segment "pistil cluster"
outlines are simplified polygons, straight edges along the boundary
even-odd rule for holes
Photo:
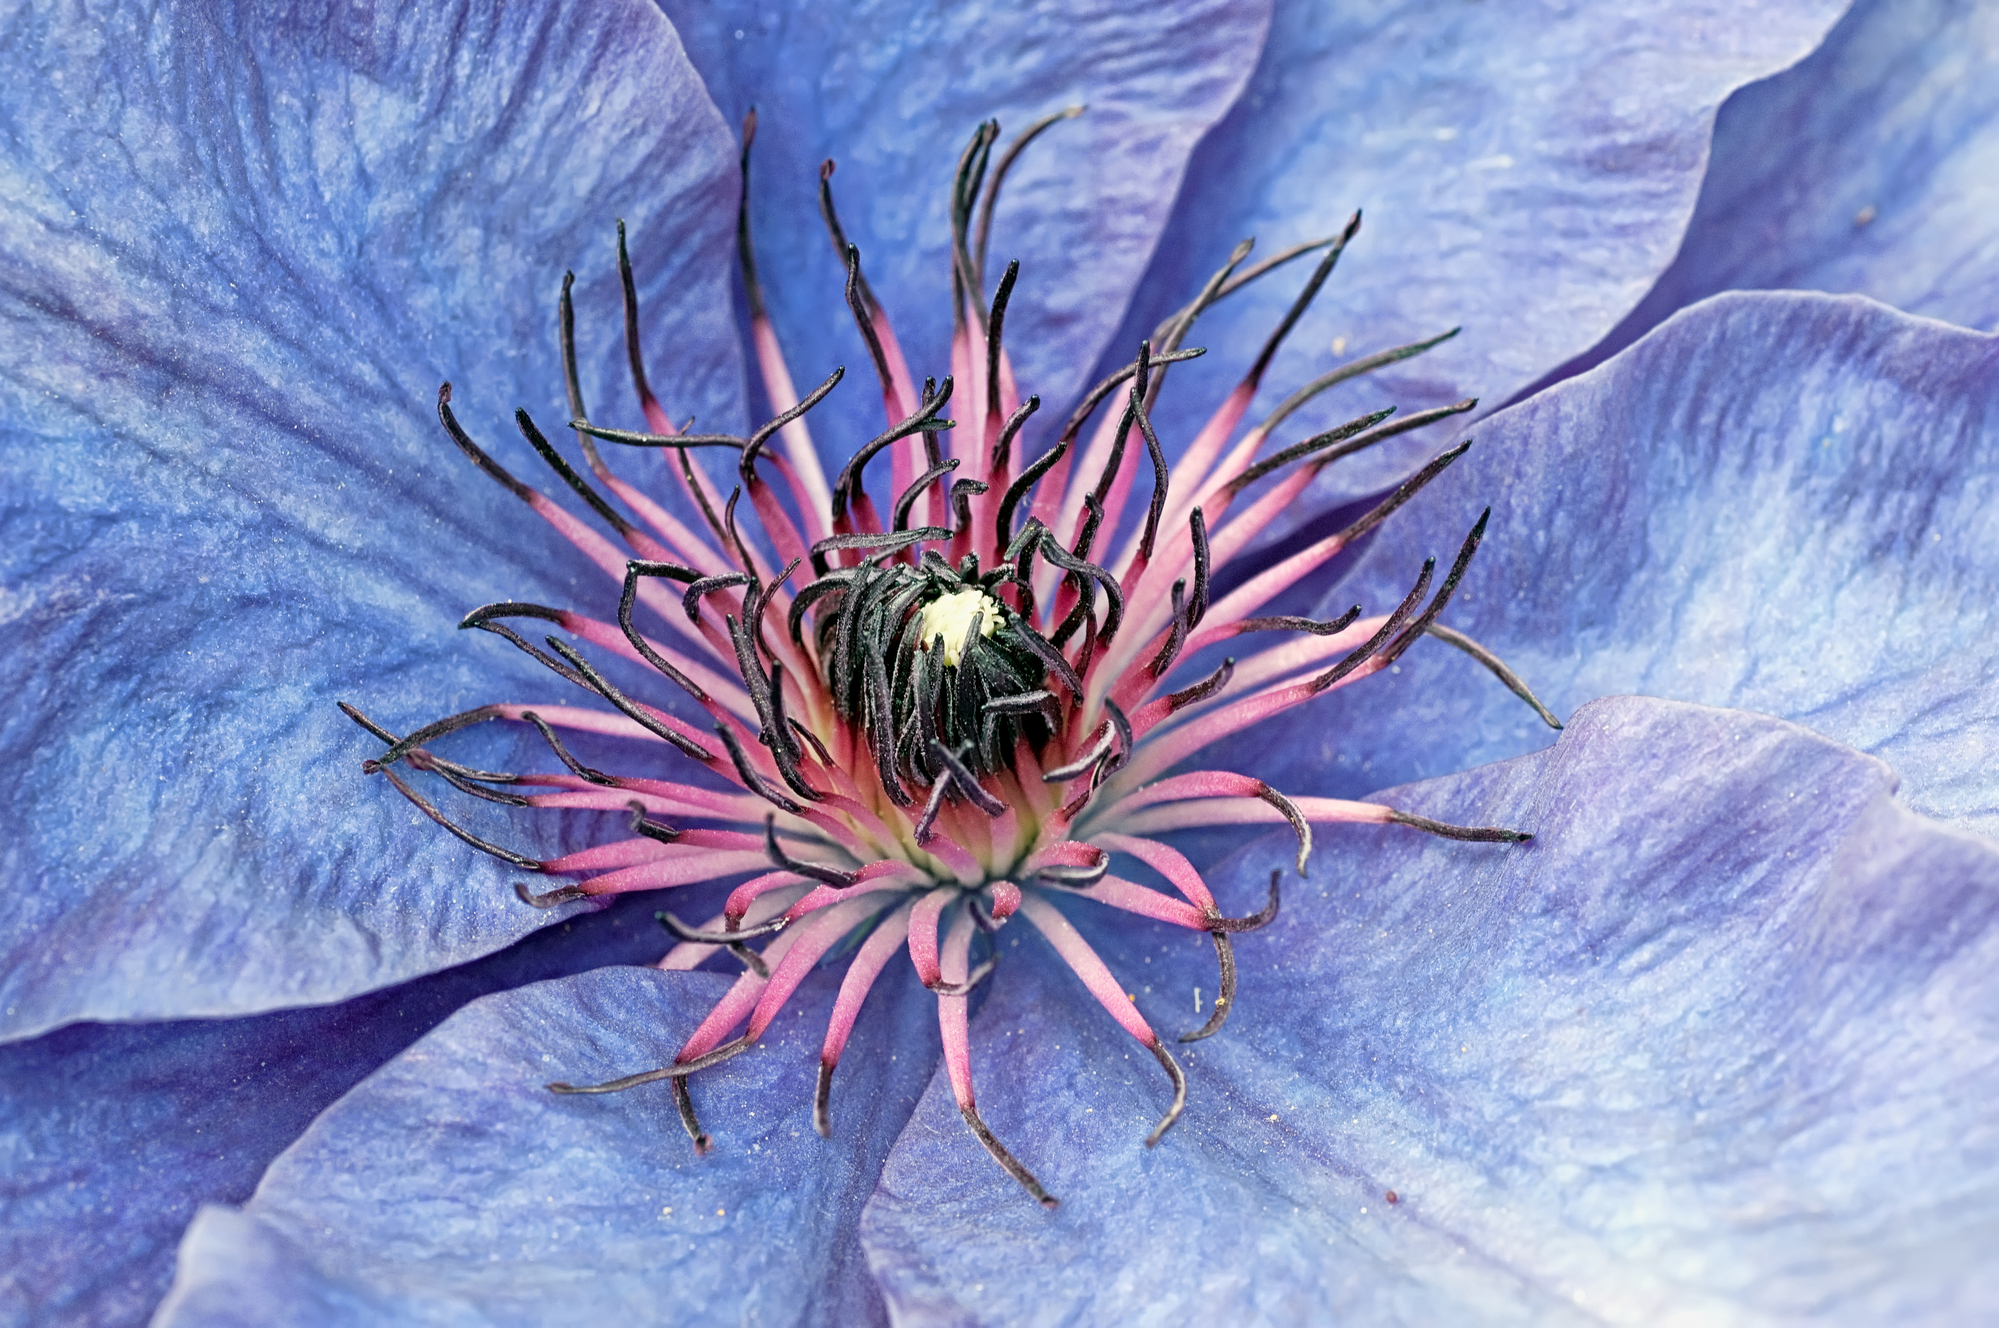
[[[969,1047],[967,998],[996,971],[996,933],[1018,914],[1167,1073],[1172,1098],[1146,1144],[1157,1144],[1183,1109],[1187,1083],[1167,1045],[1055,901],[1067,896],[1211,935],[1221,967],[1220,996],[1191,1041],[1217,1034],[1235,1004],[1234,937],[1276,917],[1281,872],[1258,914],[1225,916],[1195,866],[1162,835],[1224,824],[1290,824],[1306,872],[1316,824],[1393,823],[1463,840],[1520,841],[1522,832],[1446,825],[1375,804],[1284,794],[1248,774],[1184,766],[1229,736],[1382,671],[1426,634],[1459,646],[1540,707],[1489,651],[1438,623],[1486,527],[1481,516],[1439,583],[1433,558],[1389,612],[1321,620],[1258,614],[1375,526],[1462,455],[1469,442],[1445,450],[1353,524],[1215,594],[1216,578],[1325,466],[1386,439],[1467,412],[1474,401],[1394,418],[1383,409],[1267,453],[1285,419],[1326,388],[1433,347],[1456,331],[1347,363],[1300,389],[1253,428],[1240,428],[1275,351],[1322,287],[1360,223],[1247,268],[1248,242],[1120,368],[1092,389],[1031,461],[1021,440],[1042,401],[1020,397],[1002,338],[1017,262],[987,291],[985,260],[996,196],[1019,151],[1064,116],[1050,116],[996,155],[998,124],[981,124],[959,162],[952,190],[954,331],[949,375],[916,381],[833,208],[831,161],[821,169],[821,210],[847,272],[846,301],[867,343],[888,425],[828,480],[806,420],[843,371],[799,398],[760,293],[749,226],[748,172],[754,117],[745,123],[739,243],[758,365],[776,416],[744,438],[677,429],[647,383],[624,227],[617,232],[627,346],[644,432],[602,427],[588,417],[576,367],[571,274],[563,280],[559,325],[573,434],[590,476],[571,466],[523,409],[515,417],[524,439],[625,548],[514,476],[466,433],[443,385],[437,413],[455,445],[604,570],[619,591],[614,619],[522,601],[484,605],[460,623],[501,636],[588,695],[593,706],[492,704],[398,735],[343,707],[387,748],[366,764],[452,834],[522,870],[568,883],[516,892],[536,908],[627,892],[733,882],[719,913],[697,924],[658,914],[676,940],[659,967],[687,970],[719,958],[741,974],[668,1065],[598,1085],[549,1084],[556,1093],[605,1093],[666,1080],[696,1148],[706,1150],[687,1079],[753,1047],[815,965],[847,956],[822,1049],[813,1122],[829,1134],[833,1075],[864,1002],[899,950],[937,1000],[944,1063],[963,1119],[992,1156],[1039,1202],[1057,1203],[979,1116]],[[1316,267],[1241,381],[1169,466],[1153,418],[1170,366],[1202,353],[1182,346],[1201,313],[1236,290],[1316,253]],[[453,821],[398,773],[398,766],[436,776],[463,795],[513,807],[628,812],[630,836],[544,862],[486,841]],[[553,773],[479,771],[436,754],[430,743],[487,720],[532,725],[562,767]],[[599,443],[669,451],[687,521],[606,465]],[[576,759],[563,733],[629,737],[658,750],[638,773],[606,773]],[[661,677],[674,695],[648,702],[615,685],[591,657],[617,655]],[[695,454],[705,448],[734,453],[735,477],[726,496]],[[1254,635],[1264,648],[1214,660],[1211,649]],[[559,629],[536,644],[515,627],[526,619]],[[1165,887],[1111,872],[1123,858]]]

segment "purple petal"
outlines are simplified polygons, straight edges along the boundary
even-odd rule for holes
[[[816,1136],[810,1118],[823,1021],[807,1014],[782,1014],[757,1050],[697,1077],[691,1087],[716,1151],[698,1158],[683,1134],[664,1083],[609,1097],[558,1097],[541,1086],[552,1078],[588,1083],[667,1063],[730,980],[714,974],[615,968],[504,992],[469,1005],[330,1109],[269,1170],[255,1197],[240,1210],[206,1208],[191,1227],[160,1323],[177,1325],[261,1322],[614,1321],[876,1322],[881,1310],[853,1234],[858,1212],[936,1057],[934,1002],[905,982],[874,994],[834,1079],[832,1139]],[[824,1010],[836,984],[825,974],[800,989],[796,1009]]]
[[[1442,620],[1493,648],[1561,715],[1597,695],[1634,692],[1779,714],[1888,761],[1903,776],[1908,804],[1929,816],[1987,831],[1999,828],[1999,785],[1987,756],[1999,742],[1999,638],[1990,515],[1999,505],[1999,432],[1994,429],[1999,339],[1909,317],[1857,297],[1732,293],[1681,314],[1628,353],[1486,422],[1468,456],[1388,522],[1353,574],[1327,601],[1383,609],[1404,594],[1426,554],[1449,559],[1484,504],[1494,504],[1492,523],[1460,594]],[[1321,701],[1314,732],[1252,770],[1298,792],[1357,790],[1442,773],[1546,744],[1549,730],[1484,671],[1442,643],[1424,642],[1388,674]]]
[[[1805,56],[1844,6],[1834,0],[1753,8],[1709,1],[1535,8],[1422,3],[1369,11],[1302,1],[1280,6],[1261,63],[1236,107],[1195,152],[1181,200],[1124,336],[1134,340],[1196,289],[1237,240],[1253,235],[1266,255],[1307,238],[1335,235],[1357,208],[1366,221],[1311,314],[1292,333],[1265,380],[1251,420],[1339,363],[1463,327],[1455,340],[1415,361],[1332,391],[1287,424],[1282,442],[1391,403],[1413,410],[1475,396],[1492,407],[1594,342],[1638,301],[1675,252],[1700,186],[1716,107],[1733,88]],[[1216,348],[1171,391],[1180,402],[1216,400],[1236,381],[1305,281],[1301,263],[1229,298],[1198,325],[1189,342]],[[1377,490],[1405,473],[1425,448],[1414,436],[1328,472],[1314,488],[1324,503]]]
[[[1573,373],[1602,362],[1681,308],[1727,289],[1811,289],[1868,295],[1910,312],[1989,331],[1999,329],[1999,234],[1991,220],[1999,205],[1999,181],[1990,166],[1999,148],[1999,18],[1988,7],[1896,0],[1865,0],[1836,26],[1820,49],[1796,67],[1733,93],[1717,119],[1712,164],[1679,254],[1644,301],[1600,344],[1567,369]]]
[[[465,1002],[504,987],[610,963],[645,963],[657,957],[663,935],[646,914],[650,900],[635,899],[562,927],[547,929],[496,955],[335,1006],[277,1012],[238,1019],[127,1026],[75,1025],[0,1049],[0,1210],[0,1322],[16,1322],[4,1307],[33,1305],[37,1324],[141,1323],[169,1288],[177,1243],[199,1204],[245,1202],[270,1161],[291,1144],[319,1112]]]
[[[889,0],[788,6],[663,2],[717,104],[734,119],[755,106],[759,126],[752,168],[754,231],[765,293],[795,381],[815,383],[840,364],[851,376],[812,416],[823,455],[840,463],[883,425],[866,349],[843,300],[845,269],[821,221],[817,196],[821,161],[838,161],[833,183],[842,221],[918,378],[950,374],[951,288],[949,197],[959,155],[980,121],[999,119],[1003,144],[1041,116],[1086,104],[1086,114],[1054,127],[1021,157],[1007,179],[993,227],[985,299],[1010,259],[1022,269],[1004,329],[1021,395],[1041,394],[1047,425],[1027,437],[1052,437],[1124,313],[1176,200],[1189,152],[1235,100],[1257,59],[1270,21],[1270,0],[1171,0],[1144,6],[1063,0],[945,5]]]
[[[333,709],[344,698],[399,730],[482,701],[561,696],[497,641],[474,645],[452,629],[462,612],[498,598],[561,599],[590,568],[456,453],[433,413],[438,382],[456,380],[461,418],[505,463],[542,482],[507,413],[527,405],[552,428],[565,419],[553,324],[563,267],[583,271],[585,388],[602,401],[622,373],[613,220],[676,243],[640,245],[649,311],[674,332],[674,359],[658,367],[675,400],[735,413],[741,365],[725,299],[735,175],[729,135],[656,10],[616,3],[322,13],[209,15],[201,6],[15,21],[9,201],[0,213],[5,428],[14,441],[0,535],[11,687],[0,737],[0,795],[14,818],[0,858],[7,879],[32,883],[9,911],[0,956],[0,1021],[16,1037],[72,1019],[211,1014],[333,999],[487,952],[549,919],[514,902],[503,869],[447,838],[356,767],[378,745]]]
[[[1138,1305],[1158,1321],[1403,1323],[1755,1321],[1972,1322],[1991,1314],[1999,1295],[1986,1254],[1999,1222],[1999,1155],[1985,1105],[1999,1086],[1999,856],[1990,844],[1942,829],[1894,804],[1883,766],[1778,720],[1628,697],[1589,706],[1552,751],[1394,793],[1427,815],[1533,829],[1531,845],[1465,845],[1383,826],[1329,841],[1271,930],[1238,938],[1244,976],[1236,1015],[1218,1038],[1183,1050],[1191,1088],[1187,1115],[1157,1150],[1140,1143],[1166,1092],[1148,1058],[1048,966],[1018,965],[973,1028],[995,1127],[1064,1201],[1045,1214],[983,1157],[938,1085],[924,1096],[863,1219],[863,1240],[900,1324],[1127,1322]],[[1115,966],[1159,1026],[1193,1023],[1189,988],[1213,981],[1212,961],[1185,939],[1134,938]],[[1216,877],[1226,904],[1248,903],[1291,850],[1281,838],[1258,844]]]

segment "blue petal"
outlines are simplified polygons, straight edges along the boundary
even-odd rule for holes
[[[1457,339],[1417,360],[1327,393],[1286,425],[1283,442],[1390,403],[1414,410],[1476,396],[1492,407],[1594,342],[1638,301],[1675,252],[1701,183],[1716,108],[1731,89],[1805,56],[1845,6],[1838,0],[1750,8],[1721,2],[1583,5],[1525,16],[1515,8],[1432,3],[1361,7],[1299,2],[1280,5],[1262,61],[1237,106],[1196,151],[1178,207],[1122,339],[1134,342],[1197,288],[1240,238],[1254,236],[1264,254],[1312,237],[1334,235],[1357,208],[1366,220],[1311,314],[1292,332],[1265,379],[1251,420],[1336,364],[1463,327]],[[1244,371],[1304,282],[1302,262],[1229,298],[1201,321],[1189,341],[1215,349],[1170,392],[1180,403],[1218,401]],[[1406,472],[1424,445],[1409,439],[1327,472],[1314,488],[1320,503],[1374,491]]]
[[[835,465],[881,429],[882,411],[867,353],[844,302],[845,267],[821,222],[817,193],[822,160],[839,162],[833,183],[842,222],[917,377],[950,374],[951,282],[949,199],[959,155],[979,122],[998,118],[1005,141],[1043,115],[1086,104],[1086,114],[1050,129],[1009,174],[994,221],[986,299],[1009,259],[1022,263],[1004,337],[1022,394],[1039,393],[1046,407],[1028,439],[1052,438],[1123,315],[1174,205],[1190,151],[1236,99],[1260,53],[1270,17],[1270,0],[1169,0],[1145,6],[1044,0],[946,5],[896,0],[780,6],[662,0],[718,106],[735,118],[755,106],[759,123],[752,169],[754,232],[766,296],[795,381],[815,384],[840,364],[851,376],[812,416],[816,444]]]
[[[1468,455],[1388,522],[1355,571],[1325,602],[1385,611],[1405,593],[1427,554],[1448,562],[1482,506],[1493,504],[1492,525],[1445,622],[1494,648],[1561,715],[1597,695],[1634,692],[1779,714],[1888,761],[1903,776],[1908,804],[1930,816],[1988,832],[1999,830],[1999,786],[1988,755],[1999,742],[1999,637],[1991,513],[1999,507],[1999,339],[1907,316],[1857,297],[1732,293],[1681,314],[1628,353],[1483,424]],[[1479,667],[1439,643],[1423,642],[1390,674],[1322,699],[1313,732],[1253,771],[1297,792],[1355,791],[1447,772],[1545,745],[1549,730]]]
[[[1552,751],[1395,793],[1429,816],[1520,825],[1538,833],[1530,846],[1461,845],[1387,828],[1344,832],[1291,889],[1275,927],[1237,940],[1244,973],[1236,1015],[1218,1038],[1182,1050],[1191,1086],[1187,1115],[1157,1150],[1140,1143],[1166,1092],[1149,1059],[1056,974],[1015,972],[974,1026],[974,1054],[1001,1088],[987,1095],[994,1127],[1064,1200],[1047,1215],[984,1158],[939,1085],[924,1096],[863,1219],[863,1239],[899,1323],[1133,1322],[1245,1323],[1974,1322],[1990,1316],[1999,1297],[1986,1254],[1999,1230],[1999,1178],[1986,1105],[1999,1087],[1999,855],[1990,844],[1938,828],[1893,803],[1880,764],[1780,721],[1642,698],[1591,705]],[[1186,993],[1214,972],[1187,940],[1131,947],[1115,966],[1159,1027],[1194,1021]],[[1225,904],[1252,896],[1292,850],[1280,839],[1259,844],[1216,877]]]
[[[649,6],[510,6],[499,16],[448,5],[335,17],[258,10],[214,16],[199,5],[13,21],[9,201],[0,213],[1,417],[10,456],[0,535],[9,695],[0,733],[0,796],[12,818],[0,860],[6,879],[33,883],[8,911],[0,954],[0,1030],[19,1037],[65,1021],[234,1012],[334,999],[491,950],[546,920],[512,900],[505,871],[445,837],[356,767],[377,745],[333,709],[344,698],[398,730],[482,701],[560,696],[497,641],[475,646],[451,628],[466,609],[502,598],[566,601],[593,570],[458,456],[434,418],[437,383],[453,378],[466,427],[525,475],[533,456],[508,434],[514,405],[563,420],[553,304],[565,265],[584,270],[585,386],[602,401],[623,369],[611,227],[621,213],[633,222],[650,310],[674,330],[675,361],[657,368],[677,397],[739,415],[740,362],[726,297],[734,187],[733,144],[665,22]]]
[[[131,1026],[75,1025],[0,1049],[0,1210],[0,1323],[16,1323],[15,1310],[34,1307],[36,1324],[141,1323],[169,1288],[177,1243],[199,1204],[248,1200],[265,1168],[326,1106],[465,1002],[501,988],[610,963],[645,963],[657,957],[663,940],[642,899],[631,899],[601,914],[542,931],[496,955],[339,1005],[226,1020]]]
[[[880,1319],[879,1301],[853,1235],[860,1208],[936,1057],[934,1001],[887,988],[872,997],[834,1081],[832,1140],[815,1135],[810,1116],[823,1022],[803,1014],[781,1016],[757,1050],[696,1079],[692,1090],[717,1151],[697,1158],[683,1134],[664,1083],[612,1097],[556,1097],[541,1086],[550,1079],[601,1080],[666,1063],[730,980],[719,975],[618,968],[521,988],[471,1004],[328,1111],[269,1170],[255,1197],[240,1210],[205,1209],[189,1231],[162,1324],[498,1322],[677,1322],[857,1323]],[[835,985],[825,974],[800,989],[797,1009],[824,1009]]]
[[[1636,310],[1570,369],[1575,372],[1606,360],[1680,308],[1727,289],[1806,289],[1865,294],[1910,312],[1990,331],[1999,329],[1999,239],[1990,220],[1999,206],[1999,182],[1990,166],[1999,149],[1999,17],[1988,7],[1894,0],[1863,0],[1832,30],[1823,47],[1796,67],[1733,93],[1717,119],[1711,167],[1678,257]]]

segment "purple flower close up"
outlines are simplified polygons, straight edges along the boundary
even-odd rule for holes
[[[0,25],[21,69],[3,105],[0,591],[8,632],[0,1000],[0,1323],[1081,1322],[1972,1322],[1999,1300],[1984,1254],[1999,1235],[1999,955],[1998,604],[1999,232],[1991,225],[1999,24],[1972,4],[1639,4],[1501,12],[1437,2],[753,6],[630,2],[389,13],[327,5],[19,6]],[[671,615],[618,626],[624,558],[734,557],[725,531],[651,555],[559,536],[451,446],[437,403],[559,522],[599,519],[513,435],[517,407],[578,463],[568,424],[743,441],[843,365],[848,381],[749,457],[598,442],[619,485],[702,530],[679,457],[700,457],[767,576],[817,542],[797,579],[706,588],[718,667],[665,572]],[[871,563],[909,580],[911,689],[1033,672],[983,726],[833,667],[841,593],[807,596],[794,653],[781,596]],[[1145,360],[1082,432],[1128,448],[1093,561],[1075,553],[1097,460],[1043,500],[999,501],[1093,384],[1133,364]],[[917,428],[861,473],[873,501],[828,480],[948,374],[960,469],[905,505],[940,560],[862,546],[927,462]],[[1183,337],[1209,353],[1162,370],[1160,333],[1250,236],[1259,259],[1339,234],[1357,208],[1366,219],[1256,382],[1235,390],[1326,247],[1216,298]],[[1368,450],[1243,487],[1197,441],[1212,407],[1279,421],[1263,456],[1363,419]],[[1071,107],[994,181],[989,254],[953,256],[952,182],[968,135],[996,118],[998,142]],[[668,1083],[582,1099],[548,1092],[713,1054],[754,1010],[755,1042],[690,1081],[711,1149],[691,1146]],[[603,678],[599,703],[460,618],[496,601],[569,615],[482,620],[571,643]],[[909,369],[881,385],[820,209],[824,184]],[[1495,650],[1565,722],[1560,734],[1465,653],[1403,631],[1434,601],[1441,625]],[[845,972],[902,942],[842,1039],[827,1138],[813,1128]],[[1240,971],[1220,1036],[1173,1043],[1216,1015],[1218,925],[1261,908],[1276,876],[1284,907],[1233,945]],[[781,1001],[705,932],[795,909],[768,949]],[[754,107],[754,297],[737,277],[738,123]],[[1213,720],[1268,684],[1340,682],[1256,725]],[[360,769],[369,757],[518,864],[477,852]],[[645,665],[647,640],[706,670],[707,712]],[[619,310],[635,295],[649,385],[666,413],[640,409]],[[1239,618],[1296,631],[1363,605],[1358,635],[1227,636]],[[721,774],[692,776],[622,730],[669,729]],[[988,572],[1025,528],[1020,576],[959,589],[966,551]],[[497,700],[504,718],[397,745],[396,735]],[[1000,377],[978,328],[1011,259]],[[1528,843],[1464,843],[1392,821],[1531,831]],[[1475,524],[1484,540],[1448,596],[1430,597]],[[1079,675],[1042,698],[1040,641]],[[496,806],[429,777],[454,781],[568,810]],[[1144,539],[1156,455],[1176,486]],[[659,908],[699,926],[667,962]],[[1021,762],[1071,775],[1030,799]],[[1430,557],[1436,578],[1373,640]],[[601,784],[597,770],[721,791]],[[1294,387],[1366,365],[1286,411]],[[485,785],[461,770],[558,772]]]

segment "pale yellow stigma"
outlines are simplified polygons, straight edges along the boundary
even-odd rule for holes
[[[987,638],[992,636],[1000,619],[1001,605],[991,597],[976,589],[966,589],[945,595],[926,605],[919,612],[918,648],[927,650],[940,634],[944,640],[943,664],[948,667],[957,667],[968,640],[973,617],[981,614],[980,635]]]

